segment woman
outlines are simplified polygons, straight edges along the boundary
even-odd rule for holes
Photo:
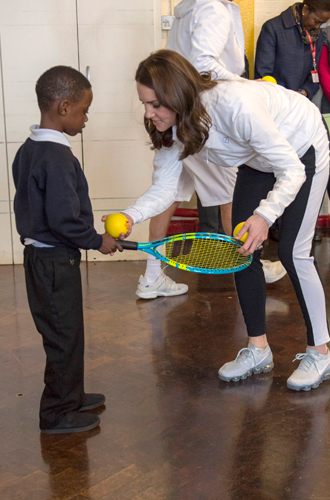
[[[297,91],[311,99],[319,88],[317,69],[323,44],[323,33],[320,29],[321,25],[330,19],[330,0],[305,0],[301,3],[296,3],[274,18],[269,20],[263,25],[257,42],[255,64],[255,78],[261,78],[266,75],[272,75],[278,83],[288,89]]]
[[[236,359],[220,368],[219,377],[225,380],[240,380],[256,372],[272,370],[273,364],[272,354],[266,338],[265,315],[266,284],[260,261],[261,246],[268,236],[268,229],[278,217],[283,216],[279,245],[279,256],[291,278],[301,306],[307,328],[308,347],[298,368],[288,380],[288,387],[298,390],[316,387],[330,371],[330,356],[326,344],[329,340],[323,289],[310,253],[314,229],[329,173],[329,152],[327,135],[318,109],[301,95],[268,82],[255,82],[239,78],[229,81],[212,81],[209,73],[200,75],[190,63],[177,53],[162,49],[141,62],[136,72],[137,90],[145,109],[145,126],[156,152],[153,185],[133,206],[124,211],[131,224],[141,222],[167,209],[175,199],[177,182],[182,170],[182,160],[192,153],[211,163],[212,171],[204,163],[203,177],[211,179],[216,173],[213,168],[214,164],[231,168],[239,167],[233,202],[233,227],[242,221],[246,222],[236,237],[240,238],[248,230],[249,236],[239,251],[245,255],[254,253],[253,263],[245,270],[235,274],[236,285],[249,337],[248,347],[241,350]]]

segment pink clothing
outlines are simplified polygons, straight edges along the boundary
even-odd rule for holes
[[[318,69],[320,82],[323,92],[329,101],[330,101],[330,83],[329,60],[329,50],[328,48],[325,44],[322,49]]]

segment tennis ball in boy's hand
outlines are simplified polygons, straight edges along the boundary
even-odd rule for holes
[[[246,222],[240,222],[234,229],[233,233],[234,239],[236,236],[239,232],[245,223]],[[240,241],[245,242],[248,237],[249,232],[245,232],[245,233],[240,239]]]
[[[115,214],[110,215],[106,218],[105,223],[105,231],[111,235],[112,237],[117,238],[119,237],[121,233],[125,233],[126,234],[129,228],[129,223],[127,219],[123,214],[119,213],[115,213]]]
[[[277,84],[277,82],[275,78],[271,76],[267,76],[269,75],[265,76],[262,79],[262,80],[267,81],[272,83]]]

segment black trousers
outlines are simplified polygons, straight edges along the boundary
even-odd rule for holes
[[[221,214],[221,210],[219,205],[215,206],[203,207],[196,192],[197,201],[197,205],[199,217],[199,232],[206,232],[224,234],[224,230],[223,228]]]
[[[30,245],[24,249],[24,263],[27,293],[30,308],[37,330],[42,336],[44,349],[46,354],[46,364],[44,376],[45,387],[41,397],[40,410],[40,428],[47,429],[54,427],[59,421],[62,415],[70,411],[78,410],[82,404],[84,393],[84,333],[82,295],[80,268],[81,255],[79,250],[67,248],[37,248]]]

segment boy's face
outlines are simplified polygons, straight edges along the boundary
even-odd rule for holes
[[[63,122],[63,132],[71,136],[74,136],[83,131],[81,130],[85,127],[85,123],[89,120],[87,114],[91,103],[93,98],[93,94],[91,89],[86,89],[83,98],[79,102],[75,103],[70,102],[68,103],[67,114]]]

